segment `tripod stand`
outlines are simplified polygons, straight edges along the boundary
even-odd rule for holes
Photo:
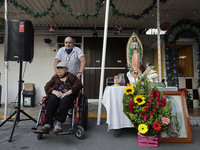
[[[0,123],[0,127],[4,124],[16,114],[14,121],[14,122],[10,136],[9,140],[7,141],[11,142],[12,140],[13,133],[16,125],[18,123],[21,121],[30,120],[32,120],[37,123],[37,121],[22,110],[21,110],[20,106],[21,108],[20,100],[21,102],[21,93],[22,81],[23,83],[22,78],[22,61],[20,61],[20,66],[19,77],[18,86],[19,84],[18,89],[18,107],[14,108],[16,109],[14,113],[10,116],[1,124]],[[30,119],[26,119],[20,120],[20,113],[22,113]]]

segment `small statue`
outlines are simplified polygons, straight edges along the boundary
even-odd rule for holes
[[[138,36],[134,33],[133,33],[131,37],[129,38],[126,49],[127,57],[127,67],[129,67],[129,71],[130,73],[133,77],[133,78],[137,79],[141,74],[140,65],[142,64],[143,52],[143,47],[141,42]]]
[[[146,65],[147,67],[145,71],[144,70],[143,75],[150,79],[150,82],[153,83],[159,82],[158,81],[158,76],[157,72],[154,65],[153,67],[151,63],[152,62],[148,62]]]

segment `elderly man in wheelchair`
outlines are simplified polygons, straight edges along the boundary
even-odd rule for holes
[[[43,106],[40,112],[37,124],[37,126],[42,124],[43,125],[40,129],[40,131],[36,130],[33,130],[34,133],[38,133],[40,135],[38,139],[41,139],[42,134],[48,134],[51,128],[53,127],[55,115],[57,113],[56,122],[53,132],[54,134],[58,134],[62,132],[62,125],[65,121],[68,114],[68,110],[73,106],[73,104],[78,107],[78,105],[81,105],[85,111],[85,112],[81,113],[82,117],[81,121],[81,125],[82,125],[83,123],[83,128],[81,126],[81,131],[82,129],[83,131],[86,126],[87,122],[87,115],[88,111],[87,106],[87,97],[82,94],[80,94],[80,92],[83,87],[83,86],[80,80],[74,75],[68,72],[68,66],[65,62],[61,62],[56,65],[57,70],[56,75],[54,75],[51,79],[45,86],[45,91],[47,95],[45,99],[48,99],[47,104],[47,106]],[[76,116],[74,109],[73,112],[73,121],[72,123],[74,126],[74,122],[78,123],[78,119],[76,119],[77,114]],[[65,132],[68,134],[73,134],[73,130],[69,132]],[[40,118],[44,116],[45,119]],[[45,115],[40,113],[45,113]],[[81,102],[79,102],[80,100],[81,98]],[[80,113],[79,111],[79,115],[80,117]],[[40,121],[44,120],[44,122]],[[42,102],[45,103],[47,102]],[[77,104],[80,103],[82,104]]]

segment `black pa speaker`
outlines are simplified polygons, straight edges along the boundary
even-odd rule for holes
[[[23,61],[32,62],[32,61],[34,54],[34,30],[31,21],[25,20],[11,20],[9,18],[7,22],[6,20],[5,37],[5,45],[4,60],[7,61]]]

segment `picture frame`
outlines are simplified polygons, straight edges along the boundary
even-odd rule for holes
[[[159,134],[158,135],[158,142],[169,143],[192,143],[193,141],[190,124],[189,119],[188,111],[186,102],[185,95],[184,91],[162,91],[164,96],[166,96],[167,100],[171,100],[172,106],[172,114],[173,116],[170,125],[167,130],[164,131]]]

